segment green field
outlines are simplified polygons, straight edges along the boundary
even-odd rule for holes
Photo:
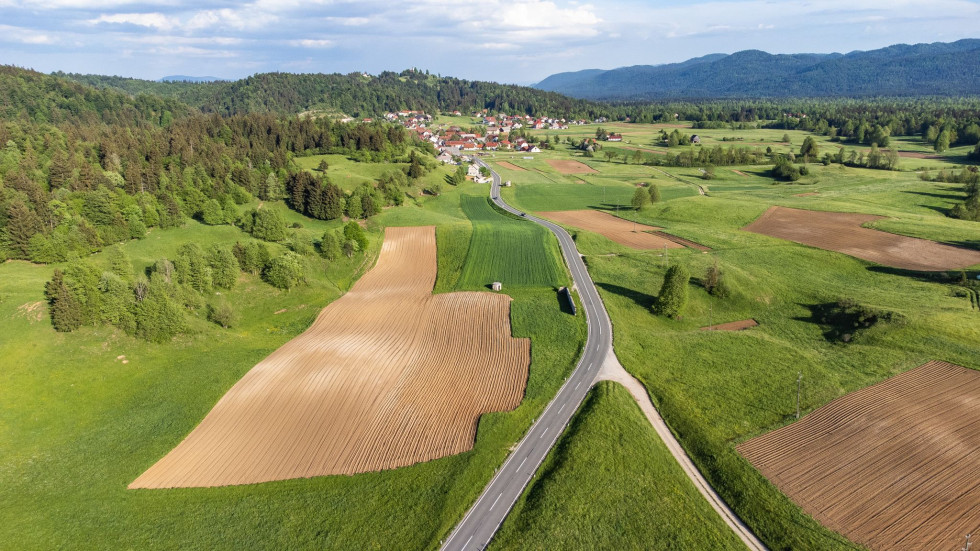
[[[497,211],[485,195],[462,195],[461,200],[462,208],[472,223],[472,231],[468,250],[457,287],[461,289],[485,289],[491,282],[501,281],[506,289],[512,286],[535,286],[556,287],[567,282],[567,277],[561,267],[561,256],[557,246],[557,241],[551,233],[541,226]]]
[[[493,549],[698,549],[729,550],[744,549],[741,543],[708,506],[665,447],[627,390],[617,383],[601,382],[594,387],[493,541]]]
[[[441,196],[422,196],[372,218],[368,224],[369,250],[329,263],[317,257],[307,257],[306,283],[287,292],[277,291],[253,276],[242,275],[234,290],[221,292],[242,316],[238,325],[226,330],[205,321],[201,312],[189,317],[190,331],[165,344],[145,343],[110,327],[85,327],[72,333],[57,333],[50,327],[42,290],[54,267],[9,260],[0,266],[0,356],[4,357],[0,378],[0,490],[4,521],[0,527],[0,547],[16,542],[17,549],[75,548],[204,549],[306,548],[351,549],[436,547],[474,500],[511,447],[541,411],[574,366],[585,333],[584,320],[562,312],[551,282],[568,278],[558,264],[535,257],[531,274],[548,284],[509,286],[513,334],[532,339],[532,362],[524,401],[515,411],[483,415],[473,451],[392,471],[208,489],[126,490],[131,481],[179,442],[241,376],[265,356],[308,327],[320,309],[345,291],[375,261],[385,225],[438,225],[439,287],[452,291],[461,272],[481,274],[487,259],[472,254],[476,267],[468,266],[471,224],[460,207],[461,189],[449,187]],[[207,246],[251,239],[234,227],[188,223],[181,229],[153,230],[145,240],[128,242],[123,247],[138,269],[175,252],[182,243],[192,241]],[[538,252],[555,251],[530,224],[507,219],[487,209],[476,211],[488,235],[500,237],[493,227],[494,216],[504,220],[503,239],[516,239],[526,227]],[[318,221],[287,211],[287,222],[303,225],[292,232],[310,241],[342,221]],[[443,177],[446,169],[440,169],[429,177]],[[472,187],[473,198],[485,189]],[[101,252],[90,260],[102,264]]]

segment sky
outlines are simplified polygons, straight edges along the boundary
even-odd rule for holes
[[[116,75],[154,80],[167,75],[209,76],[233,79],[267,71],[340,73],[396,71],[414,67],[446,76],[530,85],[556,72],[676,62],[703,55],[757,49],[773,53],[824,53],[874,49],[898,43],[949,42],[964,38],[980,38],[980,0],[823,0],[801,1],[733,0],[606,0],[591,2],[555,0],[416,0],[404,2],[369,0],[257,0],[246,2],[215,0],[164,0],[135,2],[127,0],[51,0],[43,2],[0,0],[0,62],[45,72],[59,71]]]

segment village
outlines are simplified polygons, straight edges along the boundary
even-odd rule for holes
[[[524,136],[527,130],[559,130],[568,129],[570,125],[588,125],[590,121],[580,120],[570,120],[547,117],[535,117],[524,115],[490,114],[488,108],[472,113],[473,119],[480,119],[480,124],[484,127],[480,133],[474,128],[465,129],[457,125],[441,124],[433,127],[433,116],[420,111],[411,111],[407,110],[387,113],[384,118],[390,122],[402,124],[406,128],[415,133],[419,140],[431,143],[438,152],[437,160],[445,163],[459,164],[466,155],[479,152],[503,150],[531,153],[541,153],[541,143],[535,143]],[[463,116],[460,111],[452,111],[451,116]]]

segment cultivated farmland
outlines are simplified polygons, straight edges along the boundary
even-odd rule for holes
[[[839,398],[793,424],[743,443],[737,449],[777,486],[823,524],[872,549],[955,549],[962,543],[965,534],[980,530],[980,459],[976,452],[980,445],[980,372],[935,360],[903,374]]]
[[[542,216],[556,221],[560,223],[600,234],[618,243],[635,249],[646,250],[669,248],[683,248],[683,246],[671,240],[648,232],[660,229],[655,227],[634,223],[607,213],[593,210],[575,210],[573,211],[554,211],[537,213]]]
[[[581,162],[573,160],[566,160],[546,159],[545,162],[554,169],[563,174],[588,174],[597,173],[598,171],[587,165]]]
[[[521,167],[506,161],[498,161],[498,165],[509,170],[519,171],[522,172],[526,172],[527,170]]]
[[[558,286],[560,254],[553,236],[544,228],[525,220],[502,214],[494,209],[485,196],[468,195],[460,198],[463,211],[470,220],[473,227],[469,247],[457,288],[464,289],[475,289],[484,288],[494,281],[501,281],[505,287],[512,285],[523,286]]]
[[[462,452],[472,448],[478,419],[484,412],[514,409],[521,402],[528,373],[530,340],[511,338],[509,296],[486,293],[431,294],[437,273],[434,227],[412,228],[388,228],[378,263],[345,295],[323,310],[311,328],[279,349],[247,373],[220,401],[183,442],[131,484],[131,488],[193,487],[242,484],[332,474],[344,474],[393,468]]]
[[[883,265],[912,270],[934,271],[962,268],[980,264],[980,251],[955,247],[928,240],[896,235],[862,227],[866,223],[878,220],[884,217],[863,214],[811,211],[774,206],[768,209],[763,215],[743,229],[748,231],[842,253]]]

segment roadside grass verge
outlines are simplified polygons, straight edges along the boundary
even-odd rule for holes
[[[506,520],[491,547],[495,549],[696,549],[731,550],[743,549],[742,545],[687,479],[627,390],[617,383],[602,381],[594,387]]]

